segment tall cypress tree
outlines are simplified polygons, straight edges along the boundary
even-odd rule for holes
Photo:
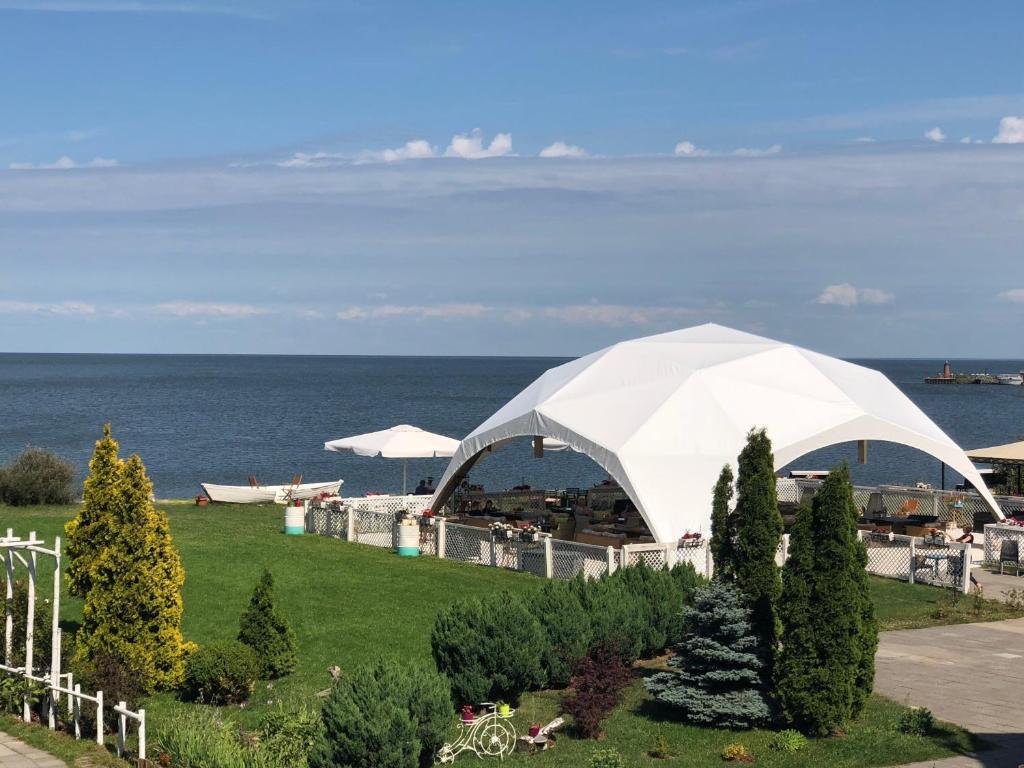
[[[802,508],[790,537],[790,555],[784,570],[783,619],[783,646],[778,667],[778,693],[786,715],[792,723],[809,734],[825,735],[859,713],[872,687],[877,630],[866,574],[866,551],[857,538],[856,519],[848,468],[844,465],[833,470],[815,495],[811,509]]]
[[[735,522],[729,506],[734,492],[733,488],[734,478],[731,466],[725,464],[714,487],[711,526],[711,535],[710,546],[714,571],[714,578],[721,580],[730,580],[735,577],[734,549]]]
[[[777,606],[782,590],[781,576],[775,558],[783,530],[783,523],[778,507],[772,448],[771,443],[764,429],[754,429],[748,433],[747,442],[738,459],[737,500],[735,512],[736,532],[734,551],[734,567],[736,584],[743,594],[752,610],[754,628],[768,653],[768,680],[773,675],[775,659],[781,629],[777,615]]]
[[[263,677],[279,678],[293,671],[297,663],[296,636],[275,605],[273,578],[269,570],[264,568],[262,575],[253,592],[247,610],[240,616],[240,630],[237,639],[255,650],[261,661]]]

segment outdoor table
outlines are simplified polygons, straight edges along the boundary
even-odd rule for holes
[[[925,553],[925,559],[930,561],[934,577],[937,579],[939,575],[939,564],[941,561],[950,559],[948,550],[942,550],[940,551],[930,551]]]

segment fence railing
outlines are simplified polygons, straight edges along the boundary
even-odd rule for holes
[[[670,568],[679,563],[690,563],[699,574],[711,577],[714,567],[707,539],[685,539],[676,544],[643,543],[623,545],[619,548],[556,539],[547,534],[525,533],[502,527],[495,529],[449,522],[442,517],[413,516],[419,518],[421,553],[446,559],[530,573],[545,578],[570,579],[580,575],[596,578],[642,562],[653,568]],[[969,590],[971,569],[970,546],[956,542],[930,543],[921,538],[888,534],[871,534],[861,531],[860,538],[866,544],[868,556],[867,569],[871,574],[940,587]],[[305,531],[389,549],[397,540],[395,529],[398,524],[393,513],[347,508],[347,502],[313,502],[307,504]],[[783,534],[777,547],[776,562],[781,566],[789,555],[789,534]]]

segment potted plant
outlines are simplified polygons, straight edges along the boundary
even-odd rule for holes
[[[499,701],[497,704],[497,709],[499,717],[506,718],[511,717],[511,708],[509,704],[505,702]]]
[[[462,706],[461,711],[461,721],[466,724],[474,722],[475,717],[472,706],[467,704]]]

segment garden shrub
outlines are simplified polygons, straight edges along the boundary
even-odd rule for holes
[[[650,750],[649,755],[655,759],[666,760],[672,757],[667,739],[663,734],[659,734],[655,739],[653,748]]]
[[[643,640],[646,628],[644,608],[621,579],[605,577],[598,580],[592,580],[579,576],[571,582],[571,587],[578,596],[590,619],[590,651],[599,650],[619,657],[628,667],[640,657],[644,647]]]
[[[734,476],[731,468],[727,463],[723,467],[714,487],[711,523],[711,536],[709,544],[712,559],[714,578],[721,580],[730,580],[736,575],[734,542],[736,531],[736,520],[734,511],[730,509],[730,503],[734,494]]]
[[[71,503],[76,497],[74,466],[69,462],[48,451],[37,448],[28,448],[11,463],[0,468],[0,502],[14,506],[42,505],[47,504],[61,505]]]
[[[786,729],[778,732],[772,736],[769,745],[772,750],[788,754],[793,754],[805,748],[808,744],[808,740],[803,734],[798,731],[790,729]]]
[[[252,649],[236,641],[214,641],[201,647],[190,655],[186,663],[185,683],[188,693],[198,701],[209,704],[226,704],[246,701],[252,692],[261,668],[260,660]]]
[[[625,768],[625,762],[621,754],[615,749],[608,748],[595,751],[592,755],[589,764],[589,768]]]
[[[749,728],[767,723],[772,713],[764,676],[766,653],[753,629],[750,609],[745,604],[737,589],[728,582],[713,581],[696,592],[694,605],[686,610],[686,620],[691,628],[668,662],[673,671],[657,673],[644,681],[647,688],[658,700],[679,709],[684,719],[695,724],[729,728]]]
[[[708,579],[697,572],[692,563],[677,563],[669,572],[675,586],[676,593],[673,613],[668,636],[668,645],[673,646],[681,642],[686,631],[686,624],[684,620],[684,608],[693,604],[695,592],[700,587],[708,583]]]
[[[905,734],[922,736],[926,736],[933,730],[935,721],[934,717],[929,709],[922,707],[913,707],[903,712],[900,717],[898,723],[898,730]]]
[[[544,632],[546,647],[541,659],[547,686],[554,688],[564,688],[568,683],[575,665],[586,655],[590,642],[590,620],[576,593],[566,581],[548,580],[529,599],[527,605],[540,624]]]
[[[458,705],[504,700],[516,703],[523,692],[542,687],[545,681],[542,662],[547,646],[544,630],[521,596],[510,592],[498,592],[481,599],[461,600],[440,612],[435,621],[431,638],[432,654],[439,671],[450,679],[453,698]]]
[[[336,681],[322,708],[323,731],[309,758],[309,768],[424,768],[431,765],[451,723],[452,705],[447,682],[439,674],[389,661],[382,661],[362,667]]]
[[[36,672],[49,670],[51,662],[52,638],[52,608],[50,599],[40,595],[37,587],[34,616],[33,667]],[[26,579],[15,579],[13,583],[12,621],[12,659],[7,664],[17,667],[24,666],[28,608],[28,584]],[[0,604],[0,625],[5,622],[7,614],[7,603],[4,599]],[[0,577],[0,593],[6,595],[6,579]]]
[[[611,581],[619,581],[634,602],[639,606],[643,620],[641,635],[641,655],[648,658],[663,652],[682,612],[682,598],[670,573],[664,569],[653,569],[641,561],[637,566],[620,569],[611,577]]]
[[[116,703],[124,700],[130,709],[138,709],[143,695],[139,680],[116,654],[108,651],[101,651],[93,656],[87,663],[78,662],[72,668],[76,681],[81,682],[84,690],[102,690],[107,701]],[[88,732],[95,728],[95,708],[82,706],[81,713],[84,730]],[[109,728],[113,729],[117,727],[118,716],[110,706],[104,709],[104,721]]]
[[[269,570],[264,569],[260,580],[255,587],[248,606],[241,616],[238,640],[256,651],[261,663],[261,676],[267,678],[279,678],[293,671],[297,663],[296,639],[292,629],[278,611],[274,600],[273,579]]]
[[[729,762],[737,762],[750,763],[754,762],[754,758],[745,745],[738,743],[732,743],[724,747],[721,753],[722,760]]]
[[[586,738],[598,738],[601,733],[601,725],[618,704],[625,688],[632,680],[631,671],[615,652],[597,648],[579,662],[569,683],[569,689],[562,701],[563,708],[573,717],[573,726],[577,733]]]
[[[134,455],[123,461],[118,458],[118,446],[107,424],[90,463],[83,503],[76,518],[67,524],[68,586],[71,593],[84,598],[83,623],[76,636],[76,664],[87,665],[98,652],[113,652],[138,678],[143,691],[178,688],[183,680],[184,658],[193,646],[184,642],[181,632],[183,606],[180,590],[185,578],[178,553],[173,544],[166,514],[156,509],[151,499],[153,489],[140,458]]]

